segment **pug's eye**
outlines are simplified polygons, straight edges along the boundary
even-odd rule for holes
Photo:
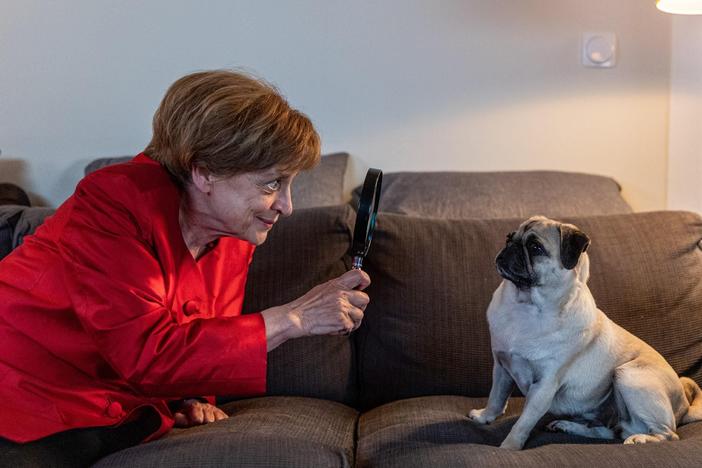
[[[528,251],[531,256],[546,256],[547,254],[545,249],[540,243],[536,241],[533,241],[529,243],[527,247]]]

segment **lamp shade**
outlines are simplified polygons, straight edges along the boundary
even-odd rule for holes
[[[702,14],[702,0],[657,0],[656,5],[659,10],[669,13],[678,14],[684,14],[689,15]]]

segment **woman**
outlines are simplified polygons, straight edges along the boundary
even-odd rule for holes
[[[25,243],[0,263],[0,430],[2,461],[15,463],[48,460],[75,466],[88,463],[111,452],[163,435],[173,426],[203,424],[228,417],[206,395],[252,395],[265,393],[266,353],[291,338],[310,335],[347,333],[359,327],[369,297],[361,291],[371,282],[366,274],[356,269],[315,288],[294,302],[253,314],[241,315],[246,274],[256,245],[262,244],[278,219],[293,212],[290,187],[298,171],[311,168],[319,162],[320,140],[308,117],[291,108],[271,85],[230,70],[190,74],[172,84],[154,117],[152,142],[130,163],[105,168],[82,179],[75,192]]]

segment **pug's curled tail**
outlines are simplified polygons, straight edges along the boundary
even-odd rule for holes
[[[690,406],[686,414],[682,419],[683,424],[702,420],[702,391],[696,382],[689,378],[685,377],[681,377],[680,380],[683,386],[687,398],[690,404]]]

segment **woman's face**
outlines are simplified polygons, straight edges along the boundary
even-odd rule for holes
[[[211,182],[209,195],[205,194],[204,200],[208,218],[204,223],[209,232],[217,236],[231,236],[240,238],[256,245],[262,244],[266,239],[269,231],[281,216],[287,216],[292,213],[291,184],[297,172],[283,173],[274,167],[267,170],[244,173],[225,178],[216,178]]]

